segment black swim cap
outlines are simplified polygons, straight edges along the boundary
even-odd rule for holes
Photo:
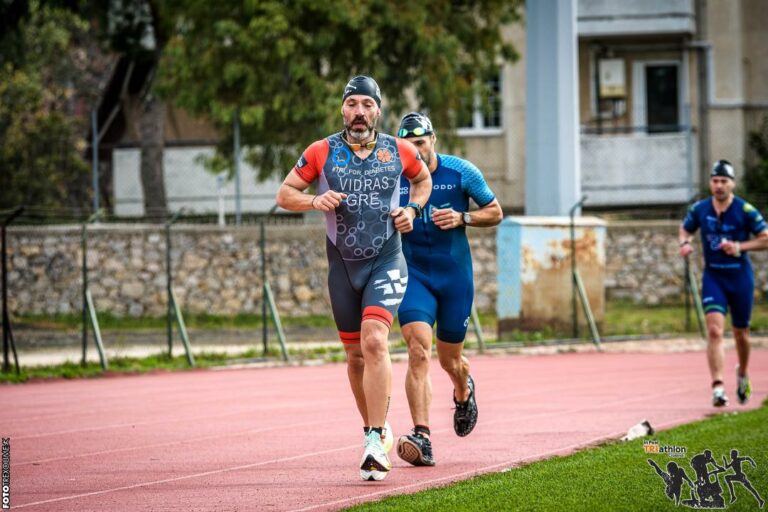
[[[713,177],[717,176],[731,178],[729,179],[735,180],[735,175],[734,170],[732,165],[729,161],[725,160],[718,160],[713,166],[710,173],[710,176]]]
[[[368,96],[374,99],[379,107],[381,106],[381,95],[379,87],[375,80],[368,76],[360,75],[352,78],[345,87],[342,99],[342,103],[348,96],[355,95],[363,95]]]
[[[417,112],[412,112],[407,114],[402,118],[398,132],[398,137],[404,138],[427,135],[434,133],[432,124],[429,118],[424,114]]]

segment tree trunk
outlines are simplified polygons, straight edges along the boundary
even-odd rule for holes
[[[144,198],[145,215],[150,222],[161,222],[167,217],[167,206],[163,164],[164,142],[164,124],[166,113],[166,104],[158,98],[150,94],[143,103],[139,125],[141,146],[141,153],[140,172]]]

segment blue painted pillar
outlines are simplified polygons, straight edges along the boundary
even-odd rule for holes
[[[497,229],[497,311],[499,339],[505,339],[505,335],[515,330],[553,330],[570,334],[572,326],[572,269],[570,223],[567,217],[510,216],[505,218]],[[604,315],[605,293],[604,287],[606,258],[605,254],[606,222],[594,217],[578,217],[575,221],[576,264],[583,281],[592,310],[598,324],[602,322]]]
[[[526,4],[526,125],[525,214],[530,215],[568,215],[570,208],[581,198],[580,161],[578,119],[578,90],[576,0],[528,0]]]

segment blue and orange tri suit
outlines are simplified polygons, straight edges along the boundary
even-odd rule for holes
[[[419,321],[432,325],[437,324],[436,334],[439,340],[451,343],[459,343],[464,340],[470,316],[474,292],[472,261],[465,225],[444,231],[432,222],[432,209],[450,208],[460,212],[468,211],[470,197],[481,208],[494,201],[495,197],[478,168],[470,162],[456,156],[437,154],[437,167],[432,174],[433,190],[420,218],[415,219],[413,231],[403,236],[403,250],[408,267],[409,282],[404,299],[398,311],[398,318],[401,325]],[[411,186],[407,180],[401,179],[400,206],[406,206]]]

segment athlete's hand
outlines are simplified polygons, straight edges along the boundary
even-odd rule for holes
[[[401,233],[408,233],[413,231],[413,221],[415,217],[415,211],[411,208],[406,208],[398,207],[390,214],[394,219],[394,227]]]
[[[724,240],[720,243],[719,248],[729,256],[738,257],[741,255],[740,244],[738,241]]]
[[[691,243],[687,243],[680,246],[679,251],[680,256],[685,257],[689,256],[693,251],[693,248]]]
[[[324,193],[316,196],[315,197],[312,202],[313,208],[322,211],[327,212],[333,210],[340,205],[343,200],[347,198],[347,194],[335,192],[334,190],[329,190]]]
[[[433,223],[443,230],[448,230],[456,228],[463,224],[462,218],[462,214],[450,208],[441,209],[437,208],[432,208],[432,219]]]

